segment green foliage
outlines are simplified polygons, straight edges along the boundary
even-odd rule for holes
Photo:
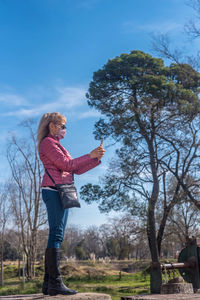
[[[107,240],[106,245],[107,250],[108,252],[108,256],[112,258],[115,258],[119,256],[119,249],[117,240],[115,238],[111,237],[111,238]]]
[[[4,267],[4,275],[5,279],[14,278],[18,276],[18,270],[16,266],[11,264],[10,264]]]
[[[18,257],[17,249],[12,247],[11,247],[10,243],[9,243],[6,241],[4,241],[4,245],[3,258],[5,260],[16,260]]]
[[[84,248],[83,249],[84,240],[80,241],[75,247],[75,253],[76,257],[78,260],[82,260],[86,259],[86,254]]]
[[[145,128],[149,124],[148,119],[152,110],[159,112],[165,107],[170,110],[175,109],[181,113],[185,113],[191,115],[195,113],[199,108],[198,97],[200,77],[198,73],[190,66],[186,64],[178,65],[173,64],[169,67],[165,67],[163,61],[141,51],[133,51],[129,54],[123,54],[111,60],[101,69],[94,73],[93,80],[90,84],[89,91],[87,95],[89,105],[94,107],[107,117],[104,119],[100,119],[96,125],[95,136],[100,139],[103,136],[111,136],[117,138],[124,134],[130,130],[134,130],[138,127],[136,123],[138,116],[144,121]],[[188,110],[183,101],[184,100],[193,107],[192,111]]]

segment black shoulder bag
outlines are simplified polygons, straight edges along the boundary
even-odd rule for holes
[[[50,174],[49,173],[47,169],[45,169],[46,172],[52,181],[55,185],[55,186],[58,191],[60,196],[61,202],[63,209],[77,207],[81,207],[80,203],[79,203],[77,190],[74,184],[75,183],[67,184],[56,184],[54,180]]]

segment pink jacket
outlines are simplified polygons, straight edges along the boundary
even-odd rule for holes
[[[47,169],[50,174],[57,184],[72,183],[73,181],[73,174],[81,174],[95,167],[100,164],[97,158],[91,159],[89,154],[84,155],[80,157],[73,159],[67,150],[62,146],[57,138],[49,134],[49,135],[42,140],[40,144],[39,151],[39,155],[45,169]],[[42,182],[42,186],[54,186],[54,184],[45,171],[45,173]]]

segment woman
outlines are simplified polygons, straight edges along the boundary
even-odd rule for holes
[[[73,181],[73,174],[81,174],[95,167],[100,164],[100,160],[104,154],[105,151],[102,145],[90,152],[90,153],[77,158],[73,159],[69,153],[60,143],[60,139],[64,138],[66,131],[66,118],[59,113],[47,113],[42,116],[38,129],[38,149],[40,158],[44,166],[57,184],[72,183]],[[55,185],[45,171],[45,173],[42,181],[42,198],[46,205],[48,217],[49,229],[49,236],[47,246],[45,253],[45,272],[42,290],[43,294],[48,295],[54,295],[61,294],[65,295],[76,294],[77,292],[66,287],[62,281],[59,266],[59,259],[58,255],[60,246],[63,240],[68,216],[68,209],[64,209],[62,208],[58,192],[55,187]]]

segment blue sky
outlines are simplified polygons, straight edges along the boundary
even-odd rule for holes
[[[193,50],[198,48],[198,41],[189,44],[183,34],[183,27],[185,22],[194,15],[193,9],[185,5],[185,0],[55,0],[0,0],[0,128],[1,132],[0,136],[1,162],[0,183],[9,178],[9,171],[5,156],[5,150],[6,140],[10,132],[23,135],[17,125],[21,121],[31,117],[38,121],[44,112],[58,111],[67,116],[68,124],[68,130],[66,138],[62,143],[70,152],[74,158],[91,151],[98,143],[92,135],[95,121],[100,117],[98,112],[88,107],[85,95],[94,72],[103,66],[107,60],[136,49],[151,53],[151,41],[150,34],[159,32],[168,33],[171,37],[174,44],[179,45],[184,41]],[[83,203],[80,210],[76,209],[72,211],[69,222],[80,226],[99,225],[106,222],[107,216],[100,214],[96,205],[87,205]],[[101,166],[75,179],[78,187],[89,182],[98,182],[98,177],[103,175],[114,152],[113,148],[108,148]]]

